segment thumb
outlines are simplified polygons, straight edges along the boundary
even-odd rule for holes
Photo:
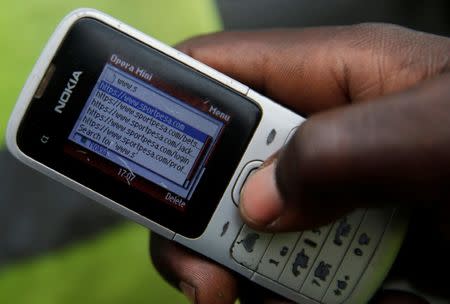
[[[329,223],[357,207],[380,207],[384,204],[396,204],[411,205],[439,203],[450,199],[450,120],[447,114],[450,110],[450,75],[444,75],[405,92],[380,98],[372,101],[339,108],[312,116],[299,127],[295,135],[280,152],[277,160],[268,163],[249,178],[242,192],[240,208],[244,220],[255,229],[275,231],[303,230]]]
[[[249,177],[241,192],[240,209],[243,219],[252,227],[259,230],[278,231],[284,231],[303,230],[323,225],[343,215],[352,209],[352,205],[348,202],[335,204],[322,200],[319,194],[323,194],[327,192],[316,191],[321,185],[326,186],[325,180],[320,182],[314,177],[322,170],[321,176],[327,176],[326,170],[330,164],[318,156],[327,148],[323,145],[326,141],[321,144],[309,134],[323,131],[323,126],[310,119],[302,125],[287,145],[275,155],[269,159],[253,174]],[[318,150],[314,157],[309,156],[310,153],[300,146],[313,146]]]
[[[350,205],[332,205],[328,204],[325,206],[319,202],[304,198],[303,202],[297,204],[285,201],[280,193],[279,187],[276,180],[276,173],[278,165],[278,160],[272,160],[263,165],[259,170],[250,177],[244,186],[241,194],[240,205],[241,216],[248,225],[258,230],[279,231],[285,231],[304,230],[323,225],[343,215],[352,209]]]

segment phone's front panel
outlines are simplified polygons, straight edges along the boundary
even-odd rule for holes
[[[46,75],[46,80],[34,97],[20,125],[17,138],[18,147],[27,155],[135,212],[177,233],[191,238],[199,236],[205,229],[225,190],[261,118],[261,110],[255,103],[185,65],[94,19],[82,18],[72,26],[53,59]]]

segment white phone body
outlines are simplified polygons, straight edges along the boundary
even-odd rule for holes
[[[204,255],[247,278],[293,301],[306,304],[329,303],[366,303],[381,285],[397,254],[405,234],[407,223],[406,216],[400,212],[392,209],[372,210],[358,210],[347,220],[353,224],[342,247],[335,249],[333,241],[340,222],[322,228],[322,232],[312,231],[284,234],[275,236],[248,230],[240,217],[237,205],[233,200],[233,194],[238,197],[239,191],[250,169],[255,167],[283,146],[289,137],[304,120],[302,117],[259,94],[250,88],[174,49],[101,12],[90,9],[79,9],[68,15],[61,23],[53,34],[31,73],[19,97],[8,126],[7,137],[7,145],[12,154],[25,164],[78,191],[166,238],[172,240]],[[262,109],[262,117],[259,124],[206,229],[200,237],[193,239],[182,236],[94,191],[24,154],[17,144],[17,132],[28,106],[38,87],[51,61],[71,26],[78,20],[86,17],[96,19],[169,56],[211,78],[225,86],[246,96]],[[311,239],[318,245],[310,251],[302,248],[304,242],[311,244]],[[361,255],[353,254],[362,246],[368,246],[367,252]],[[361,244],[361,234],[366,234],[366,244]],[[271,266],[279,269],[271,272]],[[313,279],[321,285],[312,284]],[[304,262],[308,252],[308,263]],[[297,263],[295,272],[293,263]],[[318,277],[326,278],[321,281]]]

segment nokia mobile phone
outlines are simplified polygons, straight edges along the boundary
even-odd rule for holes
[[[295,113],[275,103],[244,85],[107,15],[91,9],[81,9],[73,12],[64,19],[50,39],[24,87],[8,125],[7,143],[11,152],[24,163],[67,185],[159,234],[203,254],[254,282],[299,303],[363,303],[369,300],[384,279],[396,256],[406,229],[406,218],[397,210],[388,208],[357,210],[329,225],[308,231],[277,234],[257,232],[243,224],[238,211],[240,190],[248,175],[284,144],[304,119]]]

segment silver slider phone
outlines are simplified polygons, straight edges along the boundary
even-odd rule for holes
[[[19,160],[161,235],[192,249],[256,283],[298,303],[366,303],[381,285],[397,254],[406,230],[406,217],[395,208],[357,210],[329,225],[308,231],[272,234],[252,230],[243,223],[238,211],[240,190],[249,174],[273,153],[281,148],[305,119],[259,94],[248,87],[105,14],[91,9],[80,9],[69,14],[56,29],[31,73],[18,100],[8,125],[7,138],[8,148]]]

